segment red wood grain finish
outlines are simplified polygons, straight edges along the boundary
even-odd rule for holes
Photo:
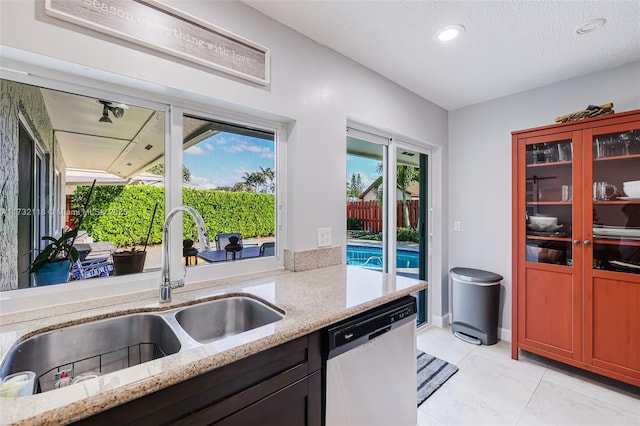
[[[589,314],[592,318],[593,326],[591,345],[591,353],[594,365],[612,369],[640,378],[640,321],[638,321],[638,313],[640,309],[640,283],[628,281],[594,278],[592,290],[593,295]]]
[[[523,315],[524,337],[525,342],[532,345],[540,345],[547,350],[553,351],[563,355],[572,357],[575,350],[573,339],[575,334],[574,325],[574,313],[573,303],[575,292],[571,274],[564,274],[528,268],[526,272],[523,296],[525,315]]]
[[[640,217],[630,217],[640,200],[620,200],[623,182],[640,180],[640,156],[636,153],[595,158],[596,139],[606,141],[608,137],[617,138],[623,133],[640,138],[640,110],[521,131],[512,133],[513,218],[512,331],[512,358],[517,359],[521,348],[587,370],[640,386],[640,274],[632,268],[640,253],[640,240],[630,232],[615,234],[615,227],[632,228]],[[564,234],[545,234],[527,229],[527,213],[554,215],[568,232]],[[572,161],[555,161],[536,156],[543,148],[567,139],[572,141]],[[609,200],[593,200],[593,181],[616,185],[617,195]],[[550,259],[526,255],[527,245],[564,252],[566,260],[562,257]],[[561,201],[556,187],[566,184],[573,184],[573,200]],[[607,235],[599,233],[594,237],[594,224],[610,227]],[[535,144],[529,151],[531,164],[527,164],[527,147]],[[529,184],[535,177],[537,186]]]

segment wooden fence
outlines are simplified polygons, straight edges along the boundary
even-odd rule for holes
[[[359,218],[363,223],[363,230],[374,233],[382,233],[382,210],[377,201],[373,200],[371,201],[357,201],[347,202],[347,218]],[[419,210],[419,200],[409,200],[408,203],[409,218],[411,227],[416,230],[418,224]],[[404,211],[402,201],[397,201],[396,206],[397,227],[405,227]]]

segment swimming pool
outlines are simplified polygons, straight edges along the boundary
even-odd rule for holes
[[[378,269],[382,269],[382,249],[378,247],[374,247],[351,245],[347,245],[347,264],[352,265],[368,267]],[[413,269],[419,267],[419,252],[401,249],[397,251],[396,269]]]

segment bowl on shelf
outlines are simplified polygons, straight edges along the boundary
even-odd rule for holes
[[[638,181],[631,181],[623,182],[623,190],[625,194],[629,197],[636,198],[640,198],[640,180],[636,180]]]
[[[537,215],[535,216],[529,216],[529,223],[532,225],[548,227],[549,226],[557,225],[558,221],[558,217],[546,216]]]

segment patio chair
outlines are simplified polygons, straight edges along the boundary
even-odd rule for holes
[[[199,252],[197,248],[193,247],[194,241],[190,239],[184,239],[183,242],[183,254],[185,266],[189,266],[192,262],[191,260],[193,257],[193,264],[196,265],[198,264],[198,252]]]
[[[106,277],[110,276],[114,266],[108,261],[108,258],[101,258],[99,259],[94,259],[83,261],[78,259],[73,265],[71,273],[71,279],[76,280],[87,279],[97,277]]]
[[[264,242],[260,247],[260,256],[274,256],[275,254],[275,242]]]
[[[218,233],[215,238],[216,244],[216,250],[224,250],[225,248],[230,242],[229,237],[237,237],[238,239],[237,244],[243,245],[242,239],[242,235],[239,233]]]

